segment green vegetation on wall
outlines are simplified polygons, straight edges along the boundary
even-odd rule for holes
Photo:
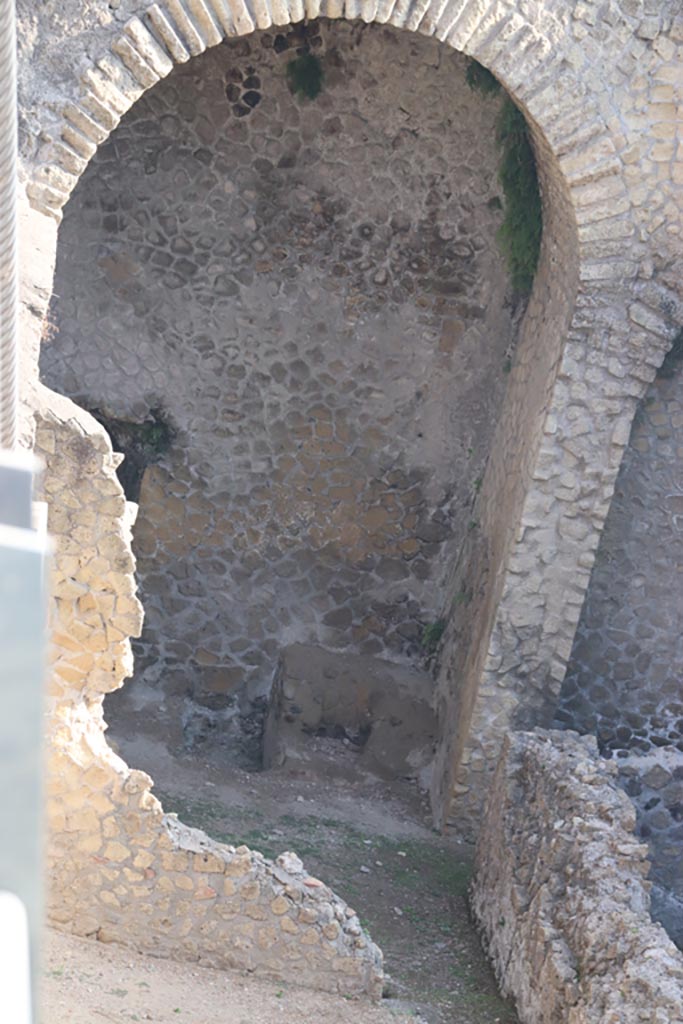
[[[435,653],[444,632],[446,624],[444,618],[428,623],[424,626],[422,634],[421,643],[424,652],[430,655]]]
[[[496,139],[500,152],[499,177],[505,197],[504,219],[498,233],[498,239],[506,258],[513,286],[519,293],[528,293],[531,289],[539,258],[542,228],[542,206],[535,158],[525,117],[509,96],[505,94],[498,117]],[[485,96],[497,95],[502,88],[490,71],[472,59],[465,74],[468,85]]]
[[[324,73],[320,59],[311,53],[306,53],[288,62],[286,70],[289,86],[293,94],[305,96],[310,99],[314,99],[318,96],[322,89]]]
[[[109,434],[114,450],[124,454],[124,460],[117,469],[117,474],[128,500],[138,502],[144,469],[149,465],[160,461],[170,448],[174,437],[174,431],[160,408],[151,409],[144,420],[137,421],[113,416],[99,408],[87,409]]]
[[[497,129],[497,139],[501,152],[499,175],[505,196],[504,219],[498,234],[499,240],[507,258],[513,285],[518,291],[528,293],[531,289],[539,258],[542,228],[542,208],[535,160],[525,117],[508,96],[501,107]]]
[[[501,89],[501,85],[492,73],[486,68],[478,62],[474,60],[470,60],[466,72],[466,80],[469,87],[485,96],[498,94]]]

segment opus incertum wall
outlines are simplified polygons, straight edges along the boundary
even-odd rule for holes
[[[104,8],[79,4],[20,6],[22,51],[21,88],[26,237],[23,276],[28,405],[47,418],[56,398],[31,386],[41,317],[49,300],[56,220],[92,155],[136,99],[175,66],[229,36],[320,15],[378,21],[435,36],[487,65],[517,100],[532,125],[542,181],[545,220],[542,255],[478,502],[477,527],[464,550],[451,585],[471,597],[458,603],[444,643],[439,680],[441,737],[433,794],[436,819],[442,823],[477,809],[505,729],[549,718],[563,676],[588,579],[636,404],[656,371],[681,319],[681,182],[677,94],[683,26],[675,4],[543,2],[526,5],[481,2],[278,4],[170,0],[147,8],[124,2]],[[72,677],[54,716],[60,761],[78,768],[86,736],[99,738],[91,748],[94,765],[107,759],[81,616],[122,655],[112,666],[111,687],[128,675],[126,629],[115,629],[106,600],[120,591],[130,597],[131,565],[124,553],[114,580],[98,575],[96,585],[83,579],[83,557],[76,553],[67,578],[81,597],[93,590],[98,609],[74,607],[69,629],[55,636],[55,669]],[[138,829],[149,782],[117,763],[118,780],[134,789],[125,811],[119,799],[93,813],[88,829],[108,813],[111,827],[124,841],[113,851],[79,851],[80,824],[60,817],[62,789],[55,773],[54,834],[59,853],[78,865],[100,864],[109,890],[129,867],[114,858],[132,856],[126,837]],[[89,457],[105,444],[103,432],[73,411],[61,417],[84,472],[98,472]],[[92,915],[79,927],[70,889],[61,889],[56,875],[63,924],[94,933],[104,913],[96,885],[82,895]],[[148,885],[143,870],[127,884],[148,888],[147,903],[163,921],[171,920],[159,888]],[[111,493],[113,515],[122,521],[121,493]],[[77,810],[86,798],[77,786],[69,798]],[[141,941],[132,919],[126,929],[127,941]],[[222,904],[216,901],[207,912],[209,930]],[[161,836],[162,819],[152,818],[152,836]],[[53,486],[48,441],[46,488]],[[200,891],[212,902],[218,890],[211,884]],[[74,497],[75,513],[94,515]],[[59,514],[51,529],[60,538]],[[119,907],[105,911],[116,922]]]
[[[465,85],[465,58],[435,41],[383,27],[329,21],[229,42],[178,68],[139,100],[91,161],[64,212],[49,320],[55,331],[41,352],[41,379],[86,408],[124,419],[112,429],[132,432],[153,461],[129,496],[140,504],[133,537],[144,623],[132,683],[105,710],[117,738],[153,728],[171,748],[220,745],[221,758],[258,766],[264,708],[282,648],[297,642],[414,663],[424,628],[441,616],[449,567],[461,547],[505,389],[516,317],[496,232],[502,220],[495,134],[501,101],[483,98]],[[304,42],[324,68],[323,90],[314,100],[291,95],[285,69]],[[166,451],[155,450],[153,415],[170,423]]]
[[[295,853],[284,853],[273,863],[247,849],[213,842],[198,830],[182,827],[174,816],[166,817],[150,790],[151,780],[144,772],[130,770],[105,743],[101,713],[103,695],[119,685],[131,668],[129,635],[138,631],[142,613],[135,592],[126,503],[114,472],[116,462],[107,439],[85,412],[55,395],[48,412],[37,414],[36,448],[48,466],[44,495],[50,503],[55,548],[53,574],[53,642],[58,652],[48,692],[49,920],[98,941],[129,943],[160,956],[179,956],[210,965],[241,968],[282,979],[296,974],[304,985],[332,992],[380,997],[382,985],[382,954],[363,932],[356,914],[318,880],[307,875]]]

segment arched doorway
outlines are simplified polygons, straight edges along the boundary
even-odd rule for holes
[[[139,504],[133,548],[145,618],[133,682],[108,701],[107,716],[120,749],[153,773],[134,740],[159,739],[175,754],[198,749],[227,767],[260,768],[264,717],[279,656],[292,643],[370,659],[356,670],[368,673],[373,660],[421,670],[434,652],[440,620],[450,609],[449,578],[469,530],[506,386],[526,297],[514,289],[497,236],[504,218],[496,133],[503,99],[483,96],[467,86],[468,60],[433,41],[390,28],[323,22],[225,43],[180,68],[140,99],[91,162],[64,213],[50,319],[55,335],[41,350],[42,381],[94,413],[125,457],[120,473],[128,499]],[[287,72],[306,59],[318,62],[323,88],[314,98],[296,93]],[[433,97],[451,96],[445,109]]]

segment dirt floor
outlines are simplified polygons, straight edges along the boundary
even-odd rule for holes
[[[99,1021],[186,1021],[190,1024],[270,1024],[275,1021],[310,1024],[327,1021],[402,1024],[514,1024],[518,1020],[510,1004],[502,1000],[468,914],[466,894],[471,871],[472,847],[445,839],[432,831],[426,801],[413,781],[385,782],[359,770],[356,755],[339,741],[315,740],[309,761],[266,773],[253,774],[222,766],[219,751],[172,757],[158,738],[131,734],[115,746],[131,765],[148,771],[156,781],[155,791],[168,811],[224,842],[248,844],[271,858],[288,849],[299,853],[311,873],[325,880],[360,913],[361,921],[384,952],[387,982],[381,1007],[353,1005],[338,999],[190,966],[181,967],[121,950],[54,936],[45,970],[46,1024],[95,1024]]]
[[[155,1022],[161,1024],[330,1024],[416,1024],[415,1017],[384,1006],[361,1005],[343,998],[299,990],[285,984],[273,985],[235,974],[138,955],[122,948],[49,931],[43,948],[42,1024],[127,1024],[131,1022]]]

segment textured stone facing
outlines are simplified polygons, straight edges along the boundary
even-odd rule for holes
[[[513,733],[507,738],[490,792],[479,839],[471,902],[504,994],[514,997],[523,1024],[679,1024],[683,1019],[683,958],[660,926],[653,923],[649,911],[647,847],[634,838],[635,811],[616,783],[616,767],[600,759],[594,739],[566,732],[538,730],[534,733]]]
[[[102,428],[70,402],[50,395],[49,410],[37,412],[36,448],[45,461],[44,495],[49,501],[49,529],[55,544],[51,615],[53,649],[48,712],[48,917],[54,924],[82,935],[119,942],[156,955],[186,958],[217,967],[238,968],[324,990],[380,998],[382,985],[382,953],[364,933],[354,912],[319,880],[309,877],[295,853],[283,853],[274,864],[245,847],[224,846],[164,815],[146,773],[129,769],[105,744],[102,702],[104,693],[120,686],[132,667],[129,636],[139,632],[142,611],[135,595],[126,502],[114,472],[115,458]]]
[[[168,709],[163,731],[174,748],[221,734],[228,754],[251,766],[258,757],[259,722],[281,647],[298,641],[407,661],[420,659],[422,629],[440,616],[449,566],[462,543],[505,389],[516,323],[496,233],[501,221],[495,128],[500,102],[475,95],[465,84],[465,59],[434,42],[387,28],[328,22],[230,42],[179,68],[138,102],[92,160],[64,213],[50,318],[56,334],[42,349],[41,374],[46,384],[89,407],[140,420],[158,408],[175,428],[171,450],[143,476],[134,542],[145,621],[133,682],[120,696],[121,713],[145,700]],[[290,95],[286,65],[304,41],[323,62],[324,89],[313,102]]]
[[[683,844],[683,752],[669,746],[644,755],[633,752],[625,756],[618,756],[615,761],[619,774],[620,783],[635,805],[638,817],[637,834],[648,843],[653,866],[651,876],[660,888],[670,890],[678,899],[683,899],[683,868],[681,864]],[[676,922],[664,921],[665,927],[674,926],[672,930],[679,943],[683,937],[683,919]]]
[[[679,949],[683,949],[683,752],[670,746],[656,749],[646,754],[620,751],[616,760],[619,782],[634,804],[637,814],[636,834],[648,843],[652,865],[652,917],[662,924]]]

